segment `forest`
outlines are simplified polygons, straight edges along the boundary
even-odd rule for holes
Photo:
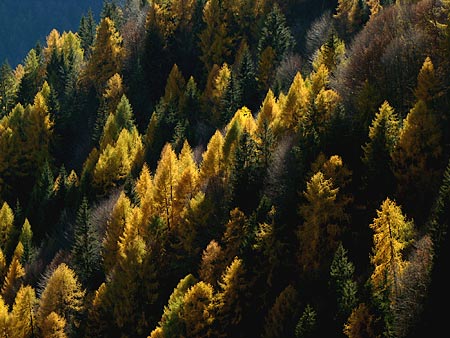
[[[90,10],[80,17],[77,31],[49,31],[44,43],[32,45],[17,67],[3,61],[0,70],[0,336],[13,338],[44,337],[179,338],[184,337],[301,338],[324,337],[372,338],[435,337],[446,331],[448,289],[445,266],[450,258],[448,228],[450,221],[450,0],[131,0],[105,1],[97,21]]]

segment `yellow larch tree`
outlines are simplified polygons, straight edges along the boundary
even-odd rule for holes
[[[223,149],[224,139],[222,134],[218,129],[213,135],[209,141],[206,150],[202,155],[202,161],[200,167],[200,173],[199,177],[200,183],[203,189],[207,185],[209,180],[214,177],[218,177],[221,173],[223,169],[224,163],[223,164],[224,158]]]
[[[68,323],[75,326],[79,325],[76,319],[77,315],[83,310],[85,293],[74,271],[68,267],[65,263],[61,263],[53,272],[47,282],[39,301],[39,306],[37,314],[37,322],[39,327],[43,328],[50,314],[54,313],[56,314]]]
[[[411,242],[413,237],[414,226],[412,222],[407,220],[403,214],[401,209],[395,202],[388,198],[386,198],[377,212],[377,216],[369,226],[373,231],[373,245],[370,260],[373,267],[373,271],[370,278],[374,296],[386,294],[389,300],[393,299],[397,296],[400,287],[399,283],[401,275],[408,264],[403,255],[406,248]]]
[[[34,337],[37,332],[36,322],[35,315],[35,310],[37,302],[35,291],[31,286],[27,285],[28,286],[22,286],[18,291],[12,308],[11,317],[11,326],[12,330],[17,337],[29,338]]]
[[[170,229],[174,223],[174,210],[175,192],[178,182],[179,177],[178,168],[178,159],[170,143],[167,143],[162,150],[160,159],[157,166],[154,177],[154,198],[156,213],[164,219],[168,228]]]

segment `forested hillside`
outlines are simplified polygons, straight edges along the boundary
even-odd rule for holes
[[[50,31],[41,47],[30,46],[17,68],[4,63],[0,70],[0,331],[6,337],[141,337],[145,338],[202,337],[282,338],[333,337],[435,337],[446,327],[448,290],[445,269],[449,259],[450,179],[450,0],[286,0],[130,0],[120,3],[105,1],[98,21],[88,13],[80,18],[77,31]]]

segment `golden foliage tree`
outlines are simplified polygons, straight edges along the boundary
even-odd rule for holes
[[[110,219],[107,224],[105,237],[103,241],[103,250],[102,252],[105,272],[109,273],[117,262],[119,253],[118,242],[124,231],[126,223],[130,220],[132,213],[132,207],[129,199],[122,190],[117,200],[112,211]]]
[[[37,300],[36,295],[34,290],[31,286],[27,285],[28,286],[22,286],[18,291],[12,308],[11,317],[11,326],[13,331],[18,337],[29,338],[34,337],[37,333],[35,313],[35,309],[37,304]]]
[[[67,334],[65,333],[65,329],[67,322],[63,317],[52,311],[48,316],[46,316],[41,325],[41,332],[44,337],[53,338],[67,338]]]
[[[320,171],[312,176],[303,194],[306,201],[300,208],[300,214],[304,222],[298,229],[297,233],[299,241],[299,262],[303,271],[317,272],[324,262],[330,259],[336,248],[341,235],[343,233],[342,222],[346,218],[344,206],[338,203],[338,199],[339,187],[334,184],[332,178],[326,178],[323,173]]]
[[[13,227],[14,219],[14,214],[12,210],[9,206],[7,202],[3,202],[3,204],[1,208],[0,209],[0,248],[4,251],[8,242],[11,231]]]
[[[94,86],[98,94],[101,95],[104,91],[105,86],[108,80],[116,73],[120,73],[124,57],[125,52],[122,45],[123,43],[121,35],[116,29],[114,21],[108,17],[104,17],[99,23],[96,30],[96,37],[92,49],[92,53],[86,69],[86,77]]]
[[[156,211],[166,222],[168,228],[170,229],[174,224],[174,214],[175,190],[177,186],[179,177],[178,168],[178,159],[171,145],[168,142],[164,147],[154,175],[154,199]]]
[[[369,226],[373,231],[373,244],[372,253],[370,259],[374,269],[370,278],[375,296],[380,295],[386,291],[389,300],[398,295],[400,286],[399,284],[400,278],[407,264],[403,252],[412,239],[414,227],[412,222],[407,220],[403,214],[401,209],[395,202],[388,198],[386,198],[377,212],[377,216]]]
[[[47,282],[39,301],[39,307],[37,313],[37,322],[41,329],[47,327],[49,317],[56,317],[51,313],[55,313],[60,319],[57,320],[51,319],[59,323],[63,320],[68,324],[75,326],[80,325],[76,317],[83,311],[85,292],[82,288],[74,271],[68,267],[65,263],[61,263],[53,272]]]

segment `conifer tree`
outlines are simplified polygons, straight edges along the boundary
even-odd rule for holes
[[[295,331],[295,338],[311,338],[315,336],[318,324],[317,321],[317,313],[313,307],[309,304],[307,304],[296,326]]]
[[[369,130],[369,141],[363,147],[364,155],[362,160],[368,170],[366,175],[367,179],[368,191],[379,200],[383,199],[383,195],[390,193],[394,184],[394,179],[392,169],[391,153],[392,153],[398,140],[400,125],[398,118],[393,109],[386,100],[380,108],[373,120]]]
[[[92,49],[92,54],[86,69],[86,74],[87,78],[93,85],[99,96],[102,93],[106,84],[107,80],[117,73],[121,73],[122,64],[124,57],[124,50],[122,44],[122,37],[117,30],[116,25],[109,17],[103,17],[97,27],[95,40]]]
[[[40,57],[37,53],[35,49],[31,49],[25,58],[24,63],[24,74],[21,80],[18,93],[18,101],[22,103],[25,106],[33,103],[33,99],[37,93],[42,82],[42,78],[39,73],[40,67]]]
[[[177,157],[170,144],[166,144],[161,153],[161,157],[155,172],[154,181],[154,198],[157,214],[164,218],[169,229],[174,225],[175,209],[174,211],[175,194],[175,190],[178,183],[179,176],[178,171],[178,162]]]
[[[298,308],[299,296],[297,291],[292,285],[288,285],[277,297],[274,304],[270,309],[266,316],[264,327],[264,331],[262,337],[267,338],[271,337],[273,338],[280,337],[278,338],[293,336],[293,335],[298,317]]]
[[[105,273],[109,273],[113,268],[117,261],[118,257],[118,242],[124,231],[126,222],[128,222],[131,216],[132,211],[131,202],[124,192],[121,192],[118,199],[113,208],[110,219],[107,224],[105,237],[103,241],[103,253],[102,251]]]
[[[92,280],[93,277],[100,271],[101,265],[101,244],[98,232],[92,223],[90,216],[90,211],[87,199],[83,198],[82,202],[78,211],[77,216],[74,233],[74,243],[71,250],[74,269],[79,277],[81,282],[86,283]]]
[[[330,269],[330,286],[333,290],[333,292],[336,297],[336,306],[337,304],[336,318],[340,324],[342,323],[350,316],[351,312],[356,305],[357,297],[357,285],[353,278],[354,278],[355,268],[352,262],[348,261],[347,251],[340,242],[335,252]]]
[[[199,44],[202,54],[200,58],[204,65],[207,71],[210,71],[213,65],[216,64],[220,65],[225,62],[229,62],[229,58],[231,54],[231,48],[233,43],[228,30],[228,23],[225,19],[225,15],[223,5],[223,1],[219,0],[207,0],[203,9],[203,21],[205,24],[205,28],[200,34],[199,38],[200,40]]]
[[[8,306],[4,301],[2,297],[0,297],[0,334],[4,336],[5,337],[9,337],[12,332],[11,331],[10,320],[11,322]]]
[[[185,335],[185,326],[181,316],[183,309],[184,296],[191,287],[197,283],[197,279],[191,274],[189,274],[181,279],[176,286],[170,296],[167,305],[164,306],[164,310],[161,319],[158,324],[158,327],[153,330],[151,334],[151,338],[158,334],[167,337]]]
[[[22,286],[18,291],[12,308],[11,315],[11,326],[13,333],[19,337],[29,338],[34,337],[37,333],[36,320],[35,315],[35,311],[37,300],[34,289],[30,286]]]
[[[404,251],[412,241],[414,228],[413,223],[405,218],[400,207],[393,201],[388,198],[381,204],[380,208],[377,212],[377,216],[369,226],[374,231],[372,253],[369,258],[374,269],[370,278],[373,295],[379,302],[384,309],[385,323],[388,329],[392,324],[389,314],[390,310],[385,307],[399,295],[402,287],[401,282],[401,277],[405,270],[408,264],[404,256]]]
[[[212,240],[203,251],[199,271],[199,275],[202,280],[207,283],[213,286],[213,287],[217,287],[221,274],[224,269],[225,263],[225,258],[221,246],[216,240]]]
[[[20,241],[17,247],[13,256],[6,275],[1,290],[1,294],[4,300],[8,305],[12,305],[14,301],[17,292],[21,286],[23,282],[25,275],[25,270],[21,264],[21,260],[23,252],[23,247]]]
[[[10,234],[13,228],[14,220],[14,214],[12,210],[9,206],[7,202],[3,202],[3,204],[0,210],[0,248],[4,251],[8,242]]]
[[[2,250],[0,248],[0,281],[3,281],[5,276],[7,272],[6,258]]]
[[[91,54],[91,48],[93,44],[95,38],[96,30],[96,23],[91,9],[89,9],[86,15],[81,17],[79,27],[77,32],[80,38],[81,42],[81,46],[84,51],[84,55],[87,60]]]
[[[231,264],[225,270],[222,275],[221,281],[219,282],[220,290],[215,296],[214,305],[214,310],[213,335],[217,337],[225,337],[229,336],[238,337],[245,335],[242,325],[243,318],[246,312],[246,297],[248,297],[248,283],[245,279],[246,270],[242,260],[237,257],[235,257]]]
[[[202,160],[200,168],[200,181],[202,186],[205,187],[211,179],[220,175],[224,165],[223,162],[223,144],[224,140],[221,132],[218,129],[211,138],[208,143],[206,150],[202,155]]]
[[[32,259],[34,255],[33,234],[32,229],[31,231],[31,226],[27,218],[26,218],[22,227],[21,234],[20,232],[19,240],[22,244],[24,249],[24,252],[22,256],[22,262],[24,265],[31,262]]]
[[[44,337],[55,338],[68,338],[67,334],[65,333],[65,329],[67,322],[63,317],[52,311],[48,316],[46,316],[42,323],[40,328],[41,332]]]
[[[353,338],[364,337],[371,338],[380,337],[377,333],[377,319],[373,313],[371,313],[369,307],[365,303],[361,303],[356,307],[355,307],[349,317],[347,322],[344,326],[343,333],[349,338]]]
[[[180,315],[184,322],[187,337],[209,337],[209,329],[213,320],[212,315],[211,305],[213,301],[213,289],[211,285],[202,281],[200,281],[188,289],[183,298],[183,304],[182,311]]]
[[[304,222],[299,228],[297,233],[300,245],[299,260],[303,271],[317,272],[327,261],[331,261],[332,256],[337,246],[344,229],[341,227],[341,223],[345,218],[345,211],[342,205],[337,204],[339,188],[333,184],[333,180],[325,178],[323,173],[319,171],[307,182],[307,187],[303,194],[307,202],[300,207],[300,214]]]
[[[309,97],[309,92],[306,86],[305,81],[302,76],[300,72],[298,72],[295,77],[290,87],[283,105],[281,113],[278,120],[278,124],[282,127],[283,130],[296,130],[301,119],[306,118],[307,110],[310,98]]]
[[[37,313],[37,322],[40,328],[47,327],[49,317],[54,317],[53,313],[59,317],[56,322],[64,321],[69,332],[74,329],[79,325],[79,316],[83,309],[85,292],[82,288],[74,271],[68,267],[65,263],[61,263],[53,272],[48,280],[39,300],[39,307]],[[54,322],[54,318],[50,319]]]
[[[430,60],[426,59],[419,74],[416,95],[424,98],[428,101],[419,98],[404,120],[396,147],[392,154],[395,175],[398,181],[397,190],[398,197],[408,211],[420,224],[431,206],[431,202],[438,188],[439,178],[443,169],[440,165],[443,153],[442,142],[442,132],[437,114],[432,108],[431,96],[435,88],[434,70]],[[421,212],[414,206],[418,204],[422,205]]]
[[[279,6],[276,2],[271,10],[266,16],[257,47],[260,56],[268,46],[272,48],[278,65],[282,60],[292,52],[295,46],[295,41],[290,29],[287,24],[286,19]]]
[[[18,82],[11,67],[7,61],[5,61],[0,68],[0,118],[6,115],[14,106],[16,102],[17,96],[17,92],[19,83]]]

